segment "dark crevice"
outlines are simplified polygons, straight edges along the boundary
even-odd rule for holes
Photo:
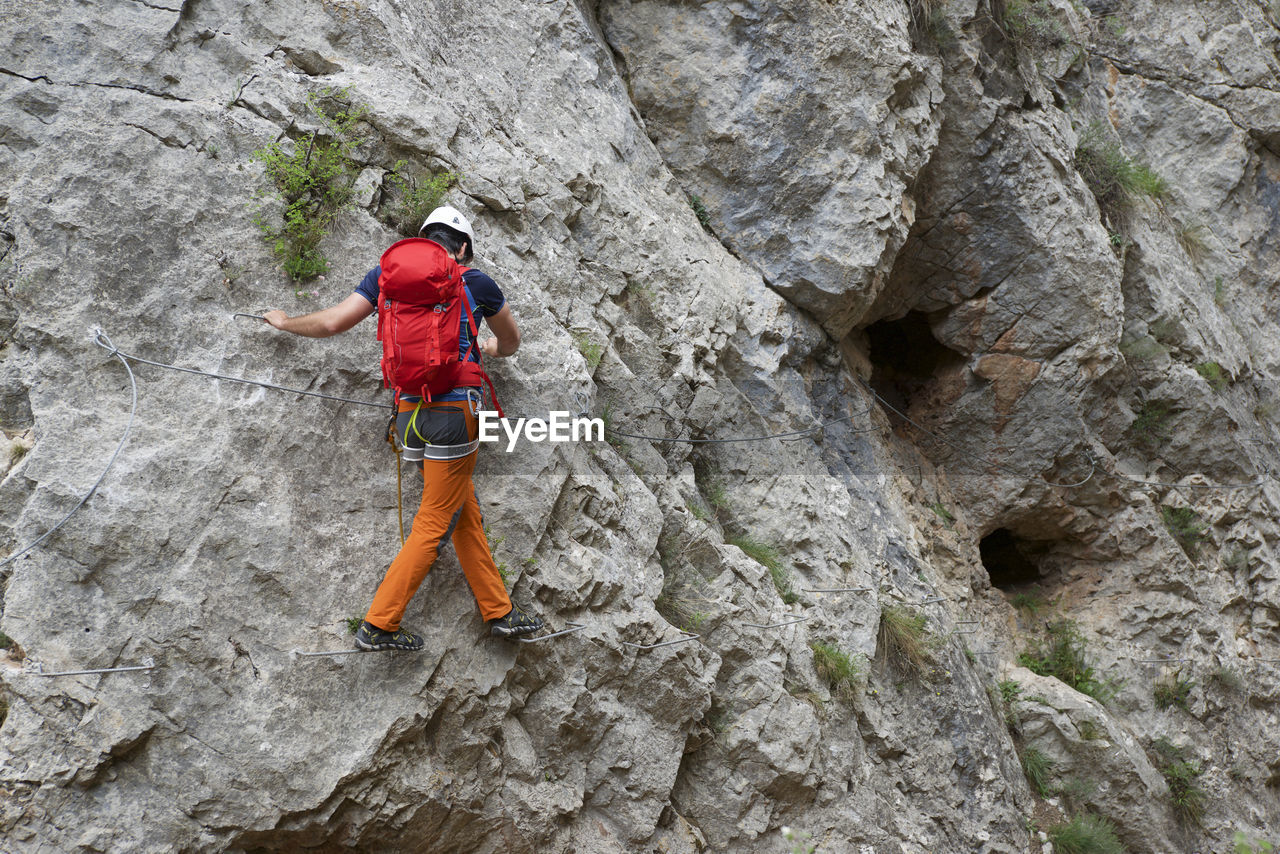
[[[869,344],[869,358],[873,367],[871,382],[873,388],[894,407],[905,411],[911,403],[935,377],[963,364],[965,360],[962,355],[946,347],[935,338],[927,316],[921,312],[911,311],[899,319],[878,321],[865,329]]]
[[[980,557],[992,585],[1010,596],[1032,589],[1044,587],[1054,573],[1045,566],[1045,559],[1058,544],[1057,540],[1035,539],[1020,535],[1009,528],[999,528],[984,536],[979,544]]]

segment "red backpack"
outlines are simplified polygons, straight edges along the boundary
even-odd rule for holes
[[[461,278],[467,268],[460,267],[437,242],[421,238],[409,238],[393,244],[382,256],[379,283],[380,304],[377,337],[383,344],[382,369],[385,387],[395,388],[397,401],[401,394],[419,395],[426,401],[459,387],[489,385],[495,408],[503,415],[491,382],[479,363],[468,358],[473,351],[479,360],[477,328]],[[460,353],[462,323],[468,324],[470,342],[466,353]]]

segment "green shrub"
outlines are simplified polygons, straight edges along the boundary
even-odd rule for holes
[[[775,547],[746,536],[742,536],[729,539],[730,543],[738,547],[749,557],[767,568],[777,591],[785,604],[794,604],[799,598],[794,590],[790,574],[783,565],[780,555]]]
[[[1174,412],[1169,404],[1159,401],[1150,400],[1144,402],[1129,429],[1136,442],[1149,451],[1161,448],[1172,438],[1172,420]]]
[[[8,650],[14,646],[14,641],[6,634],[0,631],[0,650]]]
[[[584,332],[573,335],[575,342],[587,365],[589,372],[593,373],[601,362],[605,349],[602,344],[592,341],[588,334]]]
[[[1037,589],[1029,591],[1016,593],[1009,600],[1010,604],[1015,608],[1026,613],[1029,618],[1036,619],[1048,605],[1042,591]]]
[[[1121,341],[1119,348],[1120,352],[1129,360],[1137,362],[1149,361],[1167,353],[1167,349],[1152,336],[1148,335],[1143,335],[1139,337],[1127,338]]]
[[[1184,751],[1171,743],[1168,739],[1162,737],[1153,744],[1152,750],[1158,769],[1164,777],[1169,787],[1171,804],[1179,820],[1185,823],[1198,825],[1203,817],[1207,792],[1197,783],[1203,772],[1198,762],[1186,759]]]
[[[1207,361],[1195,365],[1195,369],[1208,384],[1214,392],[1219,393],[1225,390],[1230,385],[1230,380],[1219,363],[1215,361]]]
[[[1212,670],[1208,682],[1224,692],[1242,692],[1244,688],[1244,681],[1237,670],[1225,665],[1221,665]]]
[[[1194,685],[1192,679],[1184,679],[1180,672],[1174,672],[1165,675],[1156,680],[1153,687],[1153,697],[1157,707],[1161,710],[1176,706],[1187,712],[1189,694]]]
[[[1061,46],[1069,40],[1069,35],[1063,25],[1053,14],[1052,8],[1039,0],[1007,0],[1003,17],[1004,30],[1011,40],[1021,48],[1048,48]]]
[[[345,619],[345,623],[349,634],[353,635],[357,633],[363,621],[363,616],[353,616]]]
[[[446,193],[464,178],[460,173],[448,172],[437,173],[420,180],[405,173],[406,160],[397,162],[384,181],[397,199],[388,215],[389,224],[399,233],[406,237],[416,236],[422,224],[431,211],[440,206]]]
[[[1105,122],[1099,120],[1090,123],[1080,135],[1074,158],[1075,165],[1105,214],[1112,215],[1130,206],[1135,196],[1143,195],[1156,199],[1164,198],[1169,192],[1168,183],[1145,164],[1133,160],[1126,155],[1119,141],[1110,134]]]
[[[1207,525],[1192,508],[1184,507],[1173,507],[1162,504],[1161,509],[1162,521],[1170,534],[1189,557],[1194,560],[1198,555],[1200,544],[1208,538]]]
[[[1018,655],[1018,662],[1039,675],[1054,677],[1075,689],[1092,697],[1103,703],[1109,702],[1118,692],[1122,683],[1118,679],[1103,677],[1086,661],[1084,639],[1074,621],[1063,619],[1047,624],[1044,638],[1036,641],[1032,649]]]
[[[1097,791],[1098,785],[1096,780],[1074,777],[1063,781],[1056,787],[1056,793],[1067,800],[1072,807],[1078,809],[1087,804]]]
[[[858,685],[864,673],[861,663],[834,645],[821,641],[814,641],[809,644],[813,654],[815,669],[820,677],[827,683],[833,694],[851,700],[856,694]]]
[[[1052,772],[1055,762],[1049,757],[1035,747],[1026,747],[1023,752],[1021,758],[1022,766],[1027,779],[1035,791],[1042,797],[1048,797],[1051,793],[1050,785]]]
[[[1005,704],[1014,702],[1018,699],[1023,689],[1016,681],[1010,680],[1002,680],[998,684],[1001,699]]]
[[[1080,814],[1066,822],[1049,829],[1048,834],[1057,854],[1122,854],[1127,850],[1116,834],[1114,825],[1107,819],[1090,814]]]
[[[1248,551],[1244,548],[1240,546],[1236,546],[1231,549],[1222,553],[1222,565],[1224,569],[1232,573],[1239,574],[1246,572],[1249,567],[1249,558]]]
[[[1013,680],[1003,680],[998,683],[997,688],[998,693],[993,695],[993,704],[998,704],[1003,711],[1006,728],[1012,732],[1017,732],[1021,724],[1015,705],[1022,692],[1021,686]]]
[[[1237,831],[1233,838],[1233,854],[1274,854],[1276,846],[1264,840],[1258,840],[1252,843],[1243,831]]]
[[[710,481],[702,490],[703,493],[711,507],[716,511],[717,515],[730,511],[730,502],[726,491],[723,485],[717,481]]]
[[[956,518],[954,515],[942,502],[938,501],[929,505],[930,508],[949,530],[954,529],[954,525]]]
[[[879,643],[885,657],[905,672],[917,676],[922,675],[927,665],[932,659],[932,645],[927,629],[927,618],[924,614],[910,610],[906,606],[892,605],[882,609],[879,631]]]
[[[1082,739],[1091,741],[1096,740],[1102,737],[1097,725],[1093,720],[1085,718],[1075,722],[1078,731]]]
[[[364,141],[356,132],[367,110],[350,102],[350,89],[339,90],[327,88],[318,94],[312,93],[306,99],[307,109],[324,127],[304,138],[293,140],[288,148],[277,140],[255,151],[251,157],[262,162],[277,191],[276,198],[284,204],[282,224],[270,222],[260,210],[255,219],[256,224],[280,261],[285,272],[296,281],[307,281],[327,271],[329,262],[318,247],[338,216],[350,203],[359,166],[352,158],[352,153]]]
[[[697,590],[697,579],[692,584],[680,573],[673,568],[668,568],[664,562],[665,577],[662,591],[654,602],[655,609],[669,623],[685,631],[696,632],[701,628],[708,618],[705,608],[709,601]]]
[[[695,194],[688,194],[687,197],[689,204],[702,228],[709,233],[711,233],[711,217],[701,197]]]
[[[1199,222],[1184,222],[1177,225],[1176,232],[1177,239],[1190,259],[1194,262],[1199,262],[1208,254],[1209,248],[1205,238],[1206,226]]]

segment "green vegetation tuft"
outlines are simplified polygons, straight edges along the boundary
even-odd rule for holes
[[[744,535],[739,537],[730,538],[728,542],[738,547],[749,557],[767,568],[776,589],[785,604],[792,604],[800,600],[794,589],[790,573],[784,566],[778,551],[775,547]]]
[[[903,671],[915,676],[921,676],[932,659],[932,645],[927,628],[927,618],[924,614],[910,610],[906,606],[892,605],[882,610],[879,632],[879,644],[884,656]]]
[[[1069,34],[1063,25],[1053,14],[1052,7],[1038,0],[1006,0],[1003,17],[1003,28],[1006,34],[1014,44],[1023,49],[1043,49],[1061,46],[1069,41]]]
[[[1192,561],[1197,557],[1201,543],[1208,539],[1207,525],[1193,509],[1186,507],[1173,507],[1162,504],[1161,509],[1162,521],[1170,534]]]
[[[1149,450],[1155,450],[1165,445],[1172,437],[1172,422],[1174,411],[1170,405],[1161,401],[1150,400],[1143,403],[1129,429],[1137,444]]]
[[[730,511],[730,502],[724,486],[717,481],[710,481],[702,491],[711,507],[716,511],[717,515]]]
[[[1102,736],[1095,721],[1085,718],[1076,722],[1077,729],[1082,739],[1089,741],[1099,740]]]
[[[1107,819],[1091,814],[1081,814],[1073,817],[1070,821],[1056,825],[1048,830],[1049,837],[1057,854],[1123,854],[1127,850],[1117,836],[1114,825]]]
[[[1023,689],[1015,680],[1003,680],[998,683],[1000,695],[1002,702],[1007,704],[1015,702],[1021,694]]]
[[[1243,691],[1245,686],[1244,680],[1236,669],[1225,665],[1220,665],[1211,672],[1208,678],[1208,683],[1223,692],[1230,692],[1239,693]]]
[[[1097,120],[1087,126],[1080,135],[1074,158],[1075,166],[1093,194],[1104,214],[1113,215],[1131,206],[1135,197],[1142,196],[1160,199],[1168,195],[1169,184],[1145,164],[1133,160],[1124,152],[1119,140],[1111,135],[1105,122]]]
[[[574,334],[574,339],[578,349],[586,362],[590,373],[594,372],[601,362],[605,349],[602,344],[593,341],[586,332]]]
[[[1088,803],[1098,790],[1098,782],[1089,778],[1072,777],[1059,784],[1055,790],[1057,794],[1065,799],[1074,808],[1081,808]]]
[[[861,660],[854,658],[836,646],[822,641],[814,641],[809,644],[813,654],[815,669],[827,684],[833,694],[846,699],[851,699],[856,695],[859,683],[864,675],[864,670]]]
[[[0,631],[0,650],[7,650],[12,648],[16,643],[6,634]]]
[[[952,512],[940,501],[935,501],[928,506],[942,522],[947,529],[953,530],[956,518]]]
[[[406,237],[416,236],[422,224],[433,210],[441,205],[446,193],[463,179],[462,174],[448,171],[431,175],[420,180],[405,173],[406,161],[400,159],[384,179],[384,186],[388,187],[397,199],[388,215],[389,224],[399,233]]]
[[[1171,804],[1179,820],[1187,824],[1199,825],[1204,814],[1207,794],[1198,781],[1203,772],[1198,763],[1185,757],[1184,751],[1171,743],[1168,739],[1161,737],[1152,746],[1156,766],[1168,783]]]
[[[711,216],[700,196],[693,194],[687,194],[688,202],[702,228],[709,233],[712,233],[711,222]]]
[[[1022,752],[1021,761],[1024,772],[1028,781],[1036,792],[1042,797],[1048,797],[1052,791],[1050,786],[1052,771],[1056,762],[1035,747],[1027,747]]]
[[[1194,262],[1198,263],[1208,254],[1209,248],[1205,236],[1207,229],[1203,223],[1193,222],[1178,223],[1176,230],[1177,239],[1189,258]]]
[[[1209,385],[1215,393],[1220,393],[1228,388],[1230,384],[1230,379],[1220,364],[1215,361],[1206,361],[1195,365],[1195,370]]]
[[[1153,697],[1157,707],[1162,710],[1177,706],[1185,711],[1189,710],[1188,700],[1190,692],[1195,684],[1193,680],[1183,677],[1179,670],[1162,676],[1155,681],[1153,688]]]
[[[1018,662],[1039,675],[1054,677],[1078,691],[1094,698],[1103,703],[1109,702],[1118,692],[1122,683],[1118,679],[1103,677],[1087,662],[1084,639],[1074,621],[1062,619],[1046,624],[1045,638],[1037,640],[1033,648],[1019,655]]]
[[[1150,335],[1143,335],[1139,337],[1127,338],[1121,341],[1118,349],[1126,359],[1136,362],[1145,362],[1159,357],[1168,353],[1167,348]]]
[[[352,104],[349,87],[341,90],[330,88],[308,95],[306,102],[308,110],[323,126],[306,137],[294,140],[287,146],[277,141],[255,151],[251,158],[262,162],[277,191],[276,197],[284,206],[281,223],[270,222],[261,209],[255,217],[255,223],[290,277],[297,282],[307,281],[326,272],[330,264],[318,247],[340,213],[350,205],[359,166],[351,155],[365,141],[356,132],[366,113],[365,107]]]
[[[1263,840],[1250,841],[1248,836],[1243,831],[1237,831],[1233,838],[1233,854],[1273,854],[1276,850],[1276,845]]]
[[[357,633],[363,621],[363,616],[353,616],[345,619],[345,623],[349,634],[354,635]]]
[[[708,614],[704,609],[709,601],[698,591],[697,578],[693,582],[675,569],[669,568],[664,561],[665,578],[661,593],[654,601],[655,610],[669,623],[685,631],[698,632],[708,619]]]
[[[1009,598],[1010,604],[1015,608],[1026,613],[1029,618],[1036,619],[1049,604],[1046,600],[1042,591],[1038,589],[1016,593]]]

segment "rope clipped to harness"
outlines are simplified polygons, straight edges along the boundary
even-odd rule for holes
[[[405,540],[405,535],[403,519],[402,477],[402,459],[399,444],[397,440],[395,427],[398,413],[393,412],[387,427],[387,441],[391,446],[396,458],[397,496],[397,511],[400,540],[403,547]]]

